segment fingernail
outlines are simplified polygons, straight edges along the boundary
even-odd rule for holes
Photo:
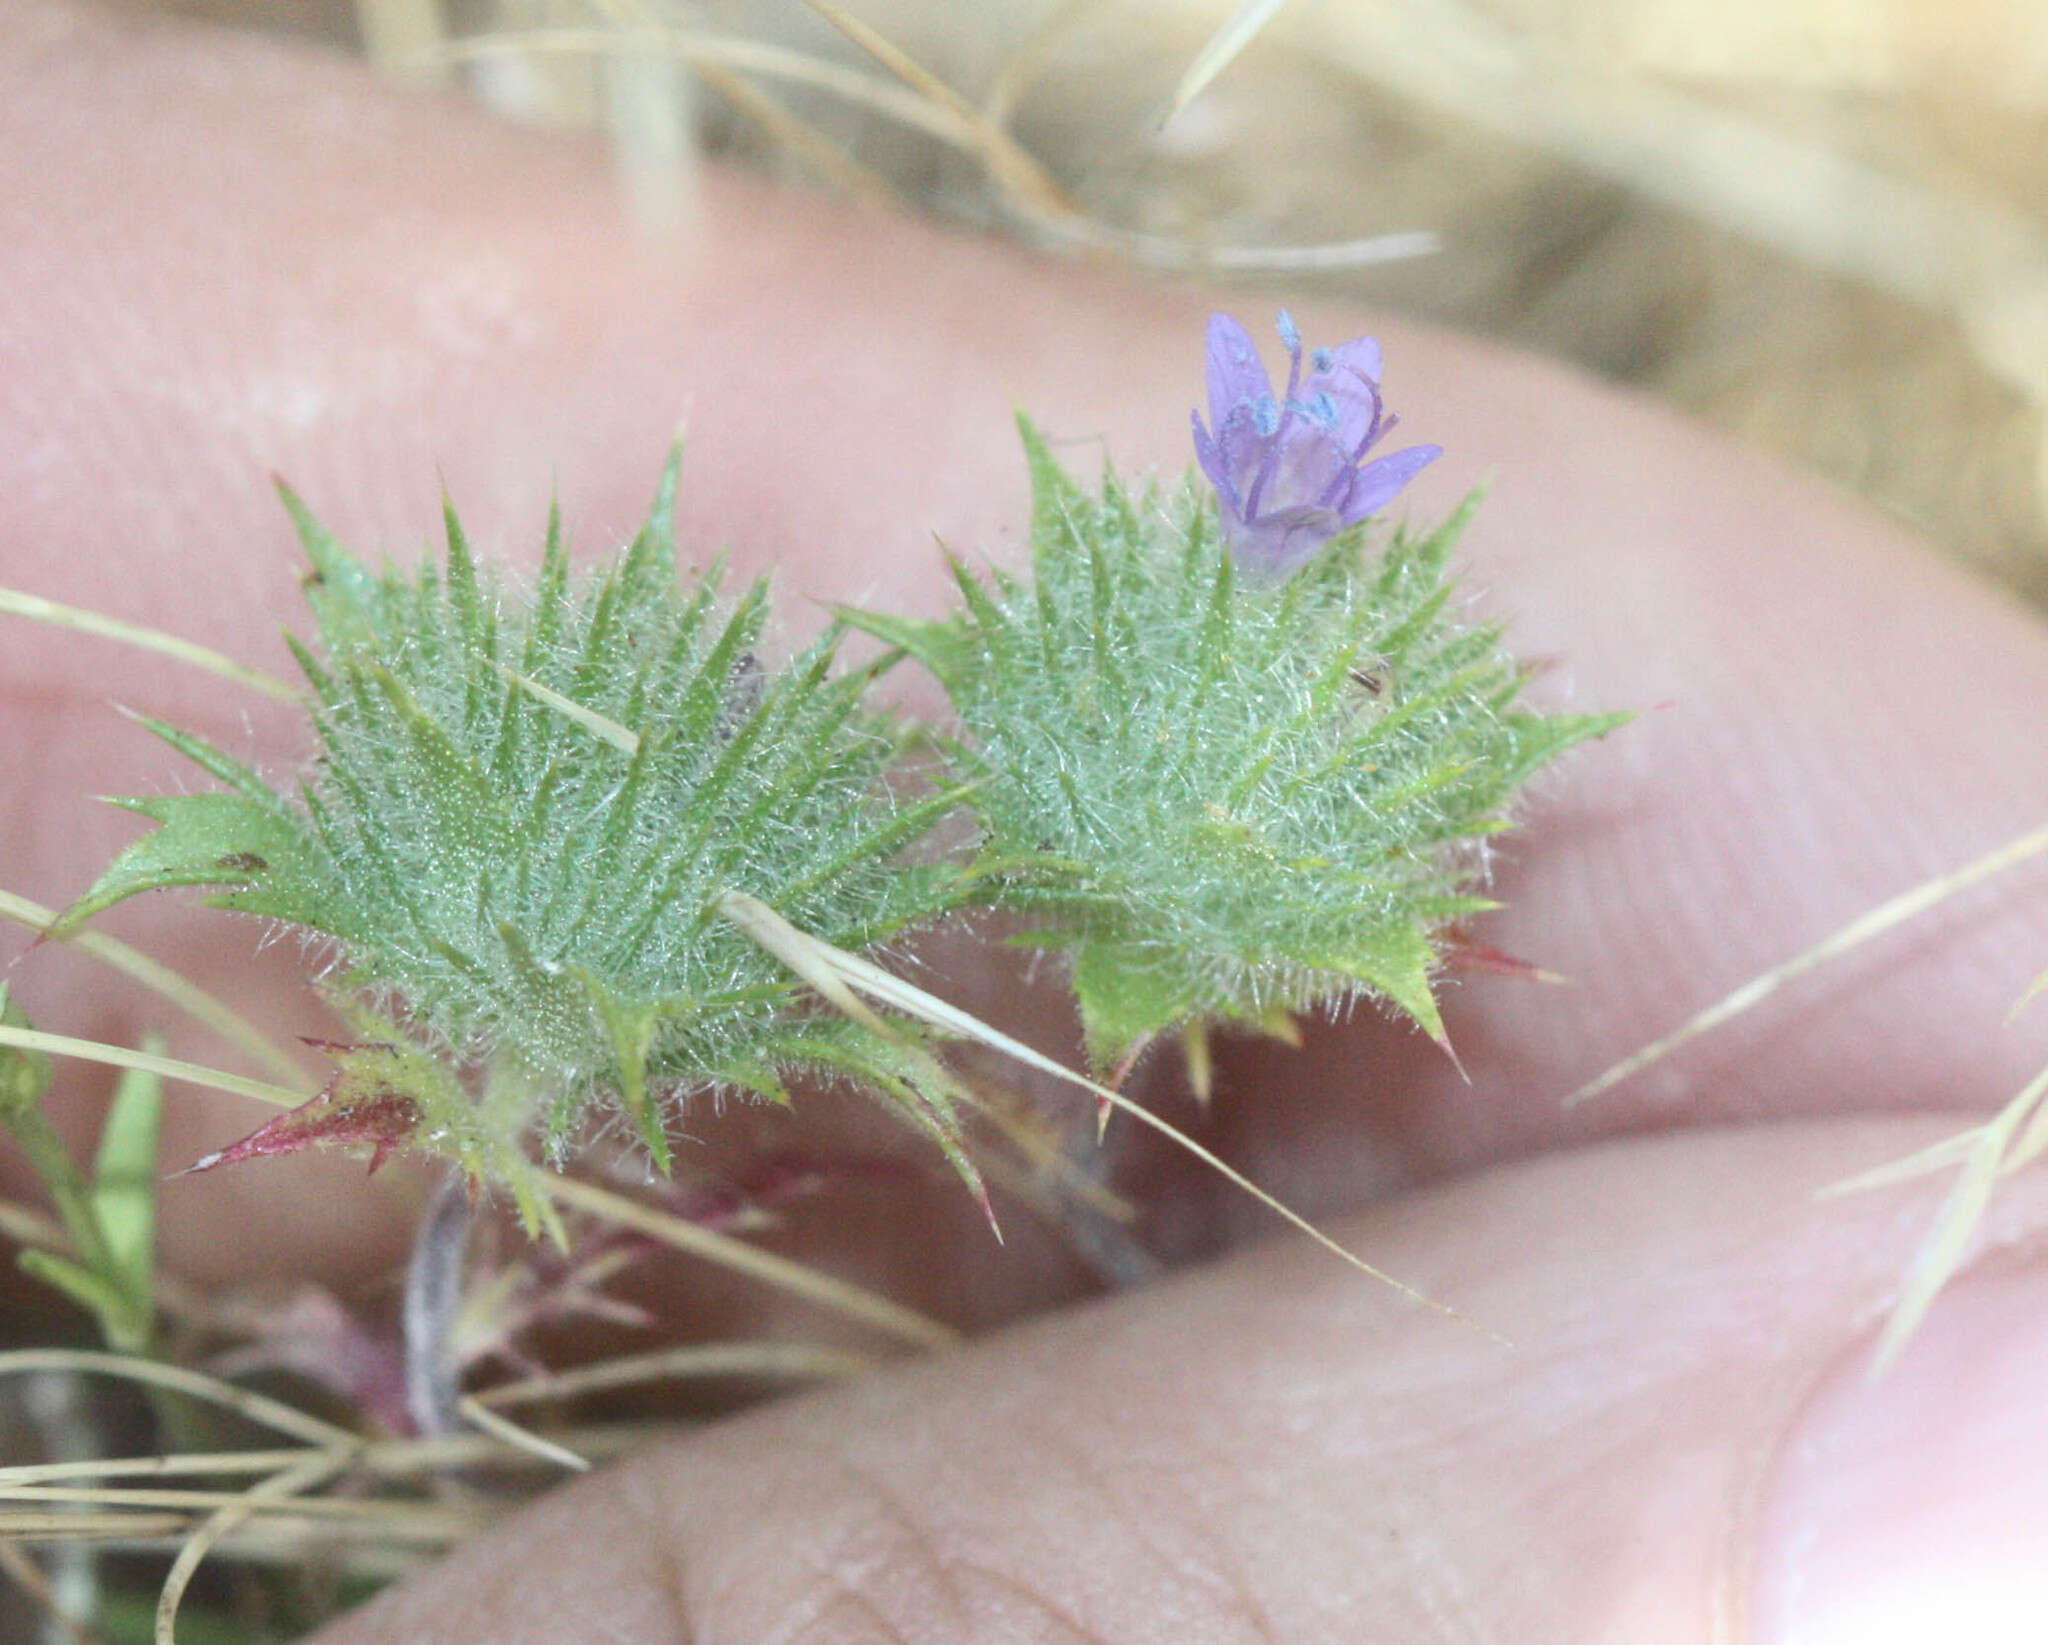
[[[1764,1488],[1752,1597],[1753,1639],[1760,1645],[1895,1645],[1950,1639],[1962,1645],[2036,1645],[2048,1636],[2048,1269],[1965,1279],[1941,1298],[1890,1372],[1872,1381],[1867,1344],[1824,1381],[1795,1421]]]

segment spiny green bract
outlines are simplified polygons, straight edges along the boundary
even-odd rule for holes
[[[228,793],[120,801],[162,826],[127,850],[64,919],[70,925],[138,891],[176,885],[226,886],[216,906],[272,917],[335,940],[348,984],[529,1098],[556,1144],[592,1100],[620,1105],[665,1164],[661,1097],[698,1088],[736,1088],[781,1101],[785,1073],[800,1067],[850,1074],[879,1086],[944,1137],[929,1095],[905,1084],[902,1046],[805,1004],[782,966],[717,914],[721,893],[754,895],[812,936],[859,951],[947,907],[958,872],[901,858],[954,799],[897,804],[884,781],[895,743],[862,703],[868,676],[833,672],[834,635],[772,670],[753,656],[768,613],[764,584],[726,602],[715,574],[678,584],[670,530],[676,471],[672,462],[647,527],[614,565],[590,577],[573,577],[555,524],[536,589],[515,593],[476,567],[451,510],[445,570],[371,575],[287,497],[315,572],[307,585],[321,644],[297,651],[313,690],[319,757],[297,796],[287,798],[221,752],[162,724],[150,727],[225,783]],[[491,1156],[462,1133],[477,1117],[427,1115],[463,1157]]]
[[[1026,425],[1034,493],[1032,578],[994,572],[987,583],[955,566],[966,608],[949,622],[919,623],[860,613],[853,622],[919,658],[945,686],[966,735],[957,757],[986,830],[985,865],[1002,903],[1034,916],[1034,940],[1069,949],[1092,1058],[1106,1068],[1151,1034],[1204,1019],[1269,1023],[1276,1013],[1371,994],[1442,1038],[1430,984],[1436,941],[1449,923],[1492,905],[1476,894],[1486,837],[1505,827],[1507,806],[1525,777],[1564,748],[1617,722],[1609,717],[1542,717],[1513,708],[1523,675],[1500,648],[1498,630],[1448,622],[1446,560],[1474,505],[1419,539],[1401,530],[1377,557],[1354,530],[1279,587],[1252,587],[1236,575],[1206,495],[1134,498],[1110,475],[1096,497],[1076,486]]]

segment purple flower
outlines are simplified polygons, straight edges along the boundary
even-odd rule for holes
[[[1282,310],[1276,325],[1291,361],[1285,396],[1277,399],[1250,337],[1234,317],[1213,314],[1207,332],[1207,384],[1213,436],[1198,412],[1192,415],[1196,456],[1219,497],[1224,537],[1240,570],[1262,581],[1280,581],[1302,566],[1327,540],[1381,508],[1442,451],[1435,445],[1414,446],[1365,462],[1366,455],[1399,421],[1385,412],[1379,387],[1382,365],[1380,345],[1369,336],[1314,351],[1304,379],[1302,339],[1290,315]]]

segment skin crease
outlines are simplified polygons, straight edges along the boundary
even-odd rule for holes
[[[2048,872],[2038,864],[1812,981],[1638,1084],[1567,1116],[1557,1097],[1683,1015],[1885,897],[2033,827],[2048,808],[2036,723],[2048,680],[2042,625],[1849,502],[1562,369],[1390,319],[1295,308],[1310,343],[1376,331],[1406,435],[1449,450],[1397,510],[1432,519],[1481,479],[1493,489],[1464,550],[1484,609],[1510,617],[1523,655],[1556,657],[1542,700],[1646,712],[1540,784],[1529,829],[1504,847],[1485,939],[1576,978],[1567,990],[1476,977],[1451,987],[1445,1014],[1470,1084],[1415,1038],[1366,1018],[1313,1030],[1303,1051],[1225,1044],[1211,1143],[1364,1253],[1515,1341],[1515,1350],[1395,1301],[1294,1240],[1140,1294],[1072,1311],[851,1391],[776,1407],[562,1493],[335,1631],[335,1640],[1205,1640],[1450,1639],[1710,1641],[1744,1637],[1756,1496],[1791,1413],[1867,1331],[1932,1208],[1924,1193],[1810,1206],[1810,1188],[1935,1137],[2011,1093],[2039,1044],[1997,1024],[2044,958],[2025,917]],[[683,541],[778,573],[793,634],[811,598],[934,612],[945,596],[932,545],[1014,556],[1024,490],[1009,412],[1027,406],[1085,471],[1105,444],[1123,468],[1182,469],[1204,316],[1219,300],[713,176],[689,241],[648,247],[621,224],[601,159],[267,43],[131,25],[32,3],[0,20],[0,582],[186,635],[282,673],[298,563],[268,476],[280,472],[359,551],[409,556],[431,539],[444,480],[480,549],[530,562],[551,489],[586,546],[631,529],[678,422],[689,428]],[[0,885],[62,904],[134,830],[88,794],[162,791],[189,778],[106,705],[131,702],[287,771],[300,750],[286,714],[124,649],[10,621],[0,636]],[[999,1251],[938,1178],[846,1195],[799,1218],[788,1244],[967,1324],[998,1324],[1072,1297],[1082,1278],[1028,1222]],[[388,1269],[413,1188],[295,1161],[166,1185],[166,1260],[203,1278]],[[249,928],[158,901],[104,923],[289,1032],[321,1032],[287,951],[251,957]],[[131,1041],[157,1015],[71,955],[45,948],[7,973],[39,1025]],[[1066,1052],[1056,978],[1026,985],[957,936],[932,949],[942,992]],[[1270,1232],[1271,1221],[1181,1163],[1139,1154],[1164,1241],[1194,1250]],[[913,1155],[857,1107],[816,1099],[793,1122],[739,1115],[747,1142],[817,1137]],[[254,1123],[243,1107],[179,1094],[165,1158],[191,1158]],[[782,1328],[779,1306],[712,1282],[684,1302],[704,1328]],[[1998,1209],[2000,1261],[2033,1248],[2043,1205],[2021,1192]],[[1263,337],[1274,293],[1225,299]],[[65,1073],[82,1126],[93,1079]],[[226,1055],[174,1031],[173,1054]]]

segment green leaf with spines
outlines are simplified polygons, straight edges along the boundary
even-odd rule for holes
[[[381,592],[377,580],[320,525],[295,491],[279,480],[277,490],[296,528],[303,551],[313,570],[302,586],[329,647],[370,640],[376,632]]]
[[[139,893],[177,887],[237,887],[214,900],[219,904],[314,925],[328,889],[319,852],[304,820],[276,805],[237,794],[202,794],[155,799],[121,798],[113,802],[151,819],[160,827],[125,849],[89,891],[66,909],[52,928],[52,935],[63,936],[107,908]]]
[[[1436,957],[1427,924],[1403,922],[1361,931],[1354,946],[1345,952],[1303,956],[1314,969],[1353,980],[1367,991],[1387,1000],[1440,1044],[1447,1039],[1429,979]]]
[[[309,558],[318,643],[301,647],[319,750],[302,793],[285,796],[183,732],[167,736],[231,792],[125,802],[160,826],[125,852],[68,916],[73,924],[137,892],[187,884],[218,889],[221,904],[283,919],[336,942],[336,976],[396,1014],[418,1056],[457,1068],[500,1070],[492,1089],[531,1092],[524,1114],[508,1119],[510,1097],[441,1130],[470,1164],[509,1171],[518,1128],[537,1119],[557,1145],[592,1107],[618,1109],[657,1156],[673,1102],[722,1084],[760,1096],[783,1091],[814,1039],[851,1067],[866,1030],[838,1026],[822,1040],[816,1004],[773,957],[710,912],[725,891],[746,891],[824,942],[858,951],[945,913],[966,899],[957,871],[902,857],[949,809],[936,795],[899,800],[889,781],[898,739],[864,701],[873,671],[839,672],[833,634],[781,667],[756,661],[770,618],[765,584],[725,598],[714,574],[677,580],[671,531],[678,471],[672,458],[646,525],[609,567],[574,573],[555,516],[536,588],[522,591],[476,561],[451,509],[442,567],[368,572],[286,494]],[[639,742],[629,755],[504,677],[514,659],[517,673],[628,729]],[[438,1112],[484,1088],[452,1076],[419,1099]],[[957,1130],[958,1118],[920,1096],[920,1120]],[[878,1040],[874,1066],[895,1066]]]
[[[241,795],[281,813],[287,809],[284,803],[256,772],[199,737],[147,716],[136,716],[136,723]]]
[[[983,852],[1002,868],[970,879],[984,899],[1021,909],[1040,926],[1033,940],[1069,950],[1093,1063],[1107,1068],[1140,1039],[1197,1018],[1266,1022],[1272,1014],[1368,994],[1441,1037],[1429,980],[1435,935],[1473,899],[1474,857],[1456,843],[1505,827],[1516,787],[1534,768],[1615,720],[1509,712],[1523,682],[1494,629],[1452,623],[1447,565],[1477,498],[1434,530],[1379,539],[1348,532],[1278,588],[1237,578],[1208,494],[1193,482],[1171,495],[1134,492],[1110,473],[1094,494],[1076,484],[1027,422],[1021,426],[1033,487],[1031,577],[975,576],[956,566],[963,608],[939,625],[849,614],[848,622],[918,658],[946,688],[962,727],[950,759],[984,827]]]
[[[1103,937],[1085,938],[1073,945],[1073,985],[1090,1059],[1098,1068],[1110,1068],[1130,1047],[1198,1014],[1203,1004],[1173,956],[1155,951],[1153,945],[1138,945]]]

